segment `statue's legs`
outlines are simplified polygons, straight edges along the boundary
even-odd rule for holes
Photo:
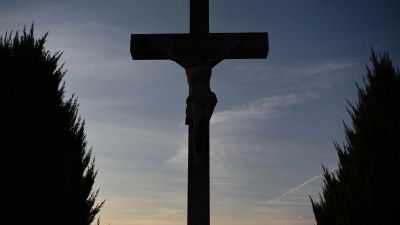
[[[201,147],[202,131],[202,126],[201,126],[203,118],[202,111],[202,107],[198,104],[193,101],[192,102],[192,109],[193,125],[192,134],[191,132],[193,148],[194,155],[194,159],[193,163],[195,167],[199,167],[200,152],[199,151]]]
[[[202,126],[203,134],[201,138],[201,143],[205,143],[200,145],[200,154],[199,152],[200,157],[200,164],[203,164],[200,166],[205,166],[204,157],[205,152],[207,148],[207,144],[206,144],[209,138],[209,122],[213,113],[215,106],[216,105],[206,105],[203,109],[203,113]]]
[[[194,166],[198,168],[205,166],[204,158],[205,148],[207,148],[206,144],[208,140],[209,136],[208,132],[209,130],[209,122],[213,113],[216,104],[202,105],[195,103],[197,102],[192,102],[193,123],[192,138],[193,142],[194,158]]]

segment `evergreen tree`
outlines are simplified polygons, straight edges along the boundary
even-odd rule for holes
[[[387,52],[378,58],[371,48],[372,54],[371,59],[373,66],[371,70],[367,65],[367,72],[364,78],[365,90],[356,83],[358,91],[358,100],[354,106],[347,100],[351,109],[347,108],[352,120],[352,130],[344,122],[346,140],[342,148],[335,142],[334,144],[339,157],[339,165],[336,171],[336,177],[328,172],[328,169],[323,166],[324,176],[323,199],[320,194],[320,203],[314,203],[310,197],[316,220],[318,225],[339,224],[400,224],[400,219],[398,215],[400,195],[397,189],[400,182],[400,168],[397,164],[400,160],[400,71],[393,66]]]
[[[62,70],[64,64],[58,67],[58,61],[63,53],[57,52],[52,55],[44,47],[48,32],[42,38],[34,40],[34,25],[32,24],[29,34],[24,27],[22,37],[16,32],[13,38],[11,32],[0,38],[0,95],[1,99],[0,114],[0,167],[1,175],[0,194],[2,203],[0,207],[0,224],[63,224],[86,225],[91,224],[103,205],[104,201],[94,206],[98,191],[92,192],[92,188],[97,174],[95,170],[95,158],[91,159],[92,148],[87,151],[87,144],[84,129],[84,121],[77,117],[78,106],[77,99],[73,96],[68,100],[64,102],[65,82],[59,85],[66,72]]]

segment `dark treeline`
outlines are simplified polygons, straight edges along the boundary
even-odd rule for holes
[[[0,37],[0,96],[1,100],[0,113],[0,185],[0,195],[2,203],[0,207],[0,224],[37,224],[84,225],[91,224],[105,202],[93,206],[99,190],[93,192],[92,188],[97,172],[94,167],[94,161],[91,157],[92,149],[87,150],[87,146],[84,128],[84,122],[77,116],[78,104],[73,95],[69,100],[64,101],[65,84],[59,84],[67,71],[62,71],[63,66],[58,66],[58,61],[63,53],[57,52],[52,55],[44,49],[47,33],[41,39],[35,39],[33,35],[34,29],[33,23],[28,34],[25,27],[21,36],[16,31],[14,37],[11,32]]]
[[[352,129],[344,123],[346,140],[342,148],[335,142],[334,144],[339,157],[339,167],[335,174],[329,174],[328,169],[323,166],[324,174],[323,198],[320,194],[320,202],[316,203],[310,197],[316,220],[318,225],[360,224],[364,225],[375,224],[400,224],[400,218],[398,214],[400,195],[398,188],[400,181],[400,168],[398,164],[400,160],[400,71],[394,67],[387,52],[378,58],[372,49],[371,59],[373,68],[368,67],[364,80],[365,88],[361,88],[356,82],[358,90],[358,100],[355,105],[348,102],[350,106],[347,110],[352,120]]]

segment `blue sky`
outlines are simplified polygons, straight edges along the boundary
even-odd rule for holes
[[[270,51],[267,59],[240,60],[225,60],[213,69],[211,85],[219,100],[211,120],[211,224],[220,225],[244,224],[251,225],[315,224],[309,195],[319,202],[318,192],[322,192],[322,163],[331,170],[337,166],[338,159],[332,141],[344,142],[344,132],[342,120],[351,125],[346,109],[346,98],[353,102],[358,98],[354,82],[362,83],[362,75],[366,73],[365,62],[369,65],[370,45],[380,54],[387,50],[396,65],[400,63],[400,1],[327,1],[305,0],[301,1],[233,0],[210,0],[210,32],[268,32]],[[182,68],[170,61],[132,61],[129,50],[130,33],[189,33],[189,0],[82,1],[8,1],[0,0],[0,32],[22,30],[25,24],[28,28],[35,20],[35,37],[41,37],[49,30],[46,47],[51,52],[64,51],[59,64],[65,62],[66,99],[75,93],[80,103],[79,114],[85,119],[88,145],[92,146],[99,172],[94,189],[100,188],[99,201],[108,198],[100,213],[102,224],[123,225],[186,225],[187,149],[187,128],[184,124],[185,101],[188,91],[185,74]]]

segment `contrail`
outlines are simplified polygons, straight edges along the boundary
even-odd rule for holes
[[[318,175],[320,176],[316,176],[308,180],[302,184],[294,188],[281,196],[278,197],[272,200],[267,203],[266,202],[266,206],[271,204],[277,200],[278,200],[293,192],[302,187],[310,182],[323,176],[324,175]],[[232,224],[243,219],[244,218],[254,213],[254,211],[251,211],[240,218],[232,222]],[[330,173],[334,170],[338,168],[339,167],[332,168],[334,169],[329,170],[329,174]]]

